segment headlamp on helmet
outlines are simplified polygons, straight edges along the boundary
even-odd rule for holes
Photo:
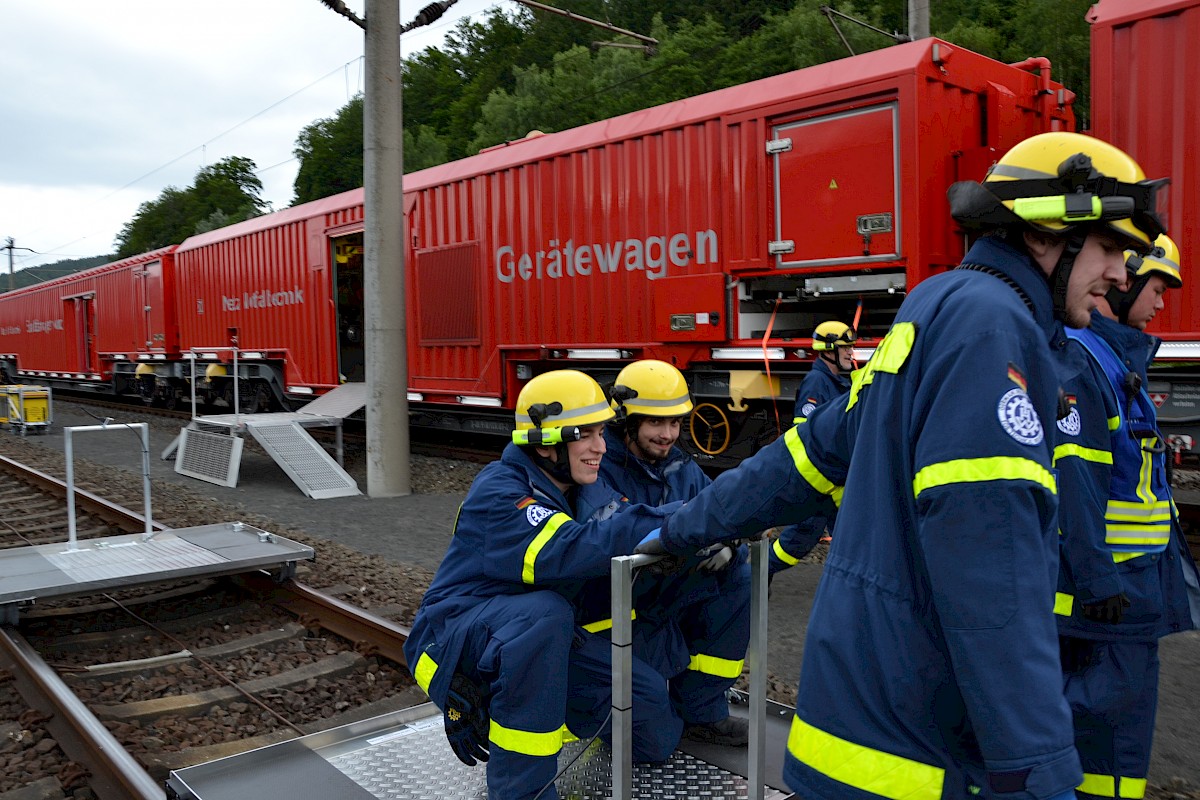
[[[604,393],[594,379],[584,373],[574,370],[555,370],[535,377],[523,388],[518,397],[512,441],[519,445],[549,446],[578,440],[581,436],[580,429],[612,419],[614,414]]]

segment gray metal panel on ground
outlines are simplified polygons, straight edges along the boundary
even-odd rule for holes
[[[356,481],[338,465],[336,461],[297,423],[293,422],[284,425],[256,425],[247,429],[306,495],[315,499],[349,496],[360,494]]]
[[[236,487],[244,442],[239,436],[201,431],[190,428],[181,429],[175,467],[176,473],[224,486]]]
[[[313,548],[238,522],[215,524],[160,532],[148,541],[143,540],[143,533],[78,541],[76,550],[67,550],[67,542],[0,550],[0,604],[130,586],[182,577],[226,575],[283,565],[313,558]]]
[[[362,382],[351,382],[343,384],[310,402],[297,411],[302,414],[321,415],[342,418],[346,418],[366,405],[367,397],[367,385]]]
[[[185,800],[239,800],[248,796],[261,800],[295,800],[297,787],[325,785],[331,772],[343,775],[378,800],[487,800],[485,766],[467,767],[456,759],[445,738],[441,713],[431,704],[424,705],[171,773],[166,784]],[[635,767],[635,797],[668,800],[675,798],[743,798],[748,796],[744,778],[678,751],[664,764]],[[610,753],[602,742],[595,742],[582,753],[583,742],[566,744],[559,758],[560,768],[565,768],[577,754],[581,756],[556,782],[560,796],[583,800],[611,797]],[[781,800],[790,794],[767,788],[766,800]],[[359,798],[356,792],[339,796]]]

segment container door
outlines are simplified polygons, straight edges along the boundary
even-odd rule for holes
[[[65,311],[71,326],[75,355],[75,371],[82,373],[93,373],[97,371],[94,295],[83,295],[66,299],[67,307]]]
[[[339,372],[345,382],[365,382],[364,301],[363,288],[364,234],[360,232],[330,240],[333,252],[334,276],[336,292],[338,336],[338,356]]]
[[[166,345],[165,326],[163,275],[162,261],[156,261],[142,266],[140,280],[135,281],[138,287],[141,312],[144,347],[148,350],[163,351]]]
[[[900,227],[899,210],[897,104],[893,102],[776,125],[767,148],[774,161],[776,228],[770,247],[778,268],[803,268],[898,259]]]

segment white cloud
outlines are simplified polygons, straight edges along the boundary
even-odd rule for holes
[[[0,144],[0,237],[14,236],[17,245],[48,253],[95,255],[110,253],[115,235],[143,201],[154,199],[167,186],[189,186],[199,168],[235,154],[253,159],[261,171],[265,198],[278,209],[290,203],[297,165],[291,154],[300,129],[318,119],[330,117],[363,87],[363,31],[315,0],[54,0],[0,4],[0,29],[6,33],[0,52],[0,84],[5,99]],[[462,0],[436,25],[406,35],[401,42],[405,54],[439,42],[461,16],[481,13],[496,0]],[[428,0],[401,3],[401,21],[411,19]],[[20,267],[57,260],[62,256],[33,257],[17,251]],[[346,4],[364,17],[363,0]]]

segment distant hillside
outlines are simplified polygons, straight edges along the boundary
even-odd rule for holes
[[[12,288],[17,289],[54,279],[62,276],[105,264],[115,259],[111,254],[92,257],[62,260],[49,264],[23,269],[15,272],[12,277]],[[10,286],[8,275],[0,275],[0,292],[8,291]]]

